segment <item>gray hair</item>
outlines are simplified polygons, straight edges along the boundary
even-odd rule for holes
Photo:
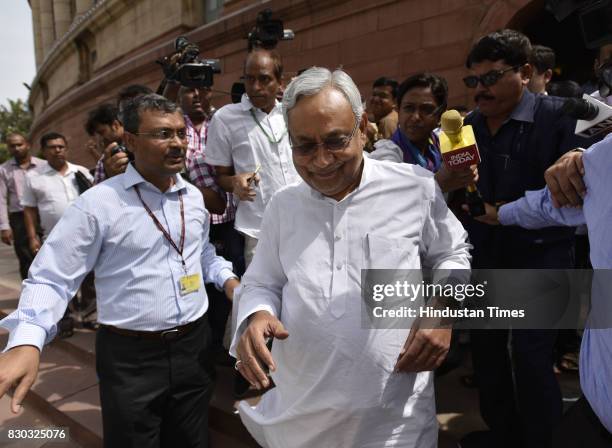
[[[331,87],[342,93],[349,103],[355,116],[356,120],[360,120],[364,111],[360,93],[354,82],[348,74],[342,70],[338,69],[332,72],[329,69],[321,67],[312,67],[305,71],[300,75],[291,81],[284,93],[282,103],[285,122],[288,127],[288,113],[297,103],[304,96],[312,96],[317,94],[327,87]]]
[[[142,111],[151,110],[159,111],[163,113],[172,114],[181,111],[180,107],[175,103],[160,95],[156,94],[146,94],[134,98],[125,102],[121,115],[124,128],[126,131],[134,134],[138,132],[140,124]]]

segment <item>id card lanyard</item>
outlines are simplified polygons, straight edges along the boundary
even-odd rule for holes
[[[187,274],[187,270],[185,261],[183,256],[183,252],[185,239],[185,228],[184,205],[181,191],[178,192],[180,205],[181,229],[181,233],[179,245],[177,247],[171,236],[144,201],[137,185],[134,186],[134,187],[138,197],[143,206],[153,221],[156,226],[162,233],[165,238],[179,255],[181,259],[182,266],[186,276]]]
[[[257,125],[265,135],[270,143],[273,144],[277,144],[281,142],[286,133],[286,131],[282,133],[278,140],[277,140],[271,137],[265,129],[257,118],[254,109],[250,109],[250,112],[253,119]]]

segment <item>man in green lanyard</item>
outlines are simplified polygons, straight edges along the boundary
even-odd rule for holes
[[[283,68],[279,54],[275,51],[256,48],[248,54],[245,62],[244,73],[246,93],[243,95],[240,103],[227,105],[218,110],[213,117],[209,126],[206,154],[207,163],[215,166],[219,185],[228,192],[233,192],[238,204],[235,222],[235,228],[245,236],[245,260],[247,267],[254,254],[259,235],[262,216],[268,202],[274,193],[284,186],[299,180],[292,161],[286,126],[283,119],[280,103],[275,99],[281,88]]]

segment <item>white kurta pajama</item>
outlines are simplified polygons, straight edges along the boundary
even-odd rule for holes
[[[238,312],[238,326],[232,346],[232,353],[251,313],[265,309],[281,320],[289,333],[287,340],[274,342],[271,352],[278,368],[272,375],[276,387],[264,394],[258,405],[252,409],[244,401],[239,408],[242,421],[260,445],[271,448],[396,447],[433,448],[437,446],[437,427],[432,372],[422,372],[417,374],[393,373],[393,369],[409,331],[363,329],[361,323],[361,268],[414,268],[469,269],[469,247],[463,227],[448,209],[431,173],[413,165],[388,163],[365,159],[362,179],[357,189],[340,201],[325,197],[302,182],[285,188],[277,193],[269,204],[264,216],[257,253],[242,282]]]

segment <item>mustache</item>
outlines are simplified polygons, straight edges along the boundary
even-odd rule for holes
[[[184,157],[186,153],[186,151],[185,151],[181,149],[177,150],[171,150],[167,153],[167,157],[171,157],[169,158],[176,157]]]
[[[485,93],[481,93],[476,95],[475,94],[474,101],[477,102],[481,99],[489,100],[493,100],[496,98],[493,96]]]

